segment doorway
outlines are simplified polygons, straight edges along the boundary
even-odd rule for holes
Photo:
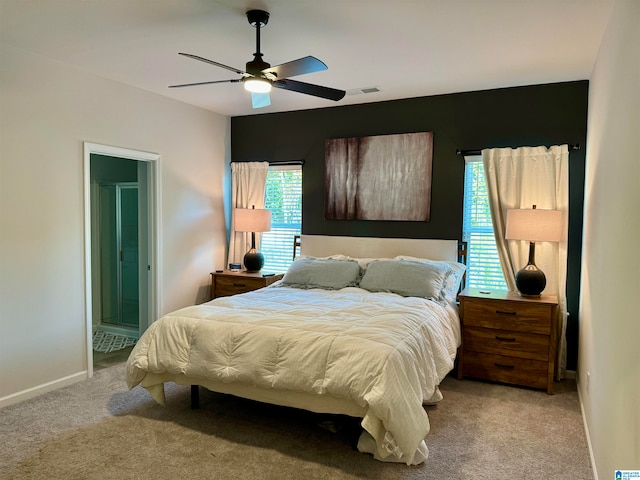
[[[159,249],[157,221],[159,200],[158,164],[159,156],[155,154],[95,144],[85,143],[85,233],[87,360],[88,377],[92,376],[95,368],[94,360],[104,361],[104,354],[113,352],[117,358],[119,347],[131,346],[156,318],[159,310],[158,279],[158,261]],[[102,341],[94,353],[95,341]],[[102,348],[106,341],[107,345],[107,353]]]

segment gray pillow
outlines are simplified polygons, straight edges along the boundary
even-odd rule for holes
[[[360,283],[361,288],[374,292],[390,292],[405,296],[420,297],[436,301],[440,303],[445,302],[446,281],[451,272],[451,267],[445,263],[439,264],[399,260],[375,261],[369,264]]]
[[[356,286],[360,278],[361,270],[359,265],[356,261],[346,260],[324,259],[307,257],[295,261],[291,264],[282,281],[283,285],[291,287],[307,289],[314,288],[320,288],[332,290],[344,288],[350,286]]]
[[[451,268],[451,272],[445,277],[444,292],[444,296],[451,302],[455,302],[466,269],[466,265],[453,261],[439,261],[402,255],[394,257],[394,260],[404,260],[430,264],[448,264]]]

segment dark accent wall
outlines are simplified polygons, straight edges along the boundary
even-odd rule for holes
[[[464,166],[464,159],[455,153],[457,149],[470,149],[569,144],[579,144],[581,149],[570,152],[569,182],[570,188],[567,301],[570,314],[567,325],[568,369],[575,370],[577,358],[579,290],[588,95],[588,81],[581,81],[451,94],[348,106],[334,106],[330,108],[236,117],[231,118],[231,148],[233,161],[265,161],[304,160],[303,175],[303,234],[312,234],[393,237],[461,239]],[[431,220],[427,222],[337,221],[324,220],[324,139],[416,132],[434,131],[434,145]]]

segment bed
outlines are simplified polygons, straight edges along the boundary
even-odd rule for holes
[[[139,340],[127,361],[125,377],[130,388],[141,384],[159,404],[164,404],[164,382],[201,386],[211,390],[259,401],[323,413],[347,415],[362,418],[363,431],[357,449],[373,454],[377,460],[417,464],[424,462],[429,454],[425,439],[431,426],[423,404],[434,403],[443,399],[437,385],[453,367],[460,340],[460,327],[455,298],[465,267],[458,262],[458,242],[453,240],[382,239],[302,235],[301,256],[292,265],[282,280],[266,288],[189,307],[168,314],[152,324]]]

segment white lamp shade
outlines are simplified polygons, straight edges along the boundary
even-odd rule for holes
[[[511,209],[507,211],[506,228],[506,239],[513,240],[524,240],[532,242],[544,241],[551,242],[558,242],[562,239],[563,219],[563,212],[559,210],[527,209]]]
[[[263,232],[270,231],[271,227],[271,211],[266,209],[246,209],[236,208],[234,211],[234,230],[240,232]]]

